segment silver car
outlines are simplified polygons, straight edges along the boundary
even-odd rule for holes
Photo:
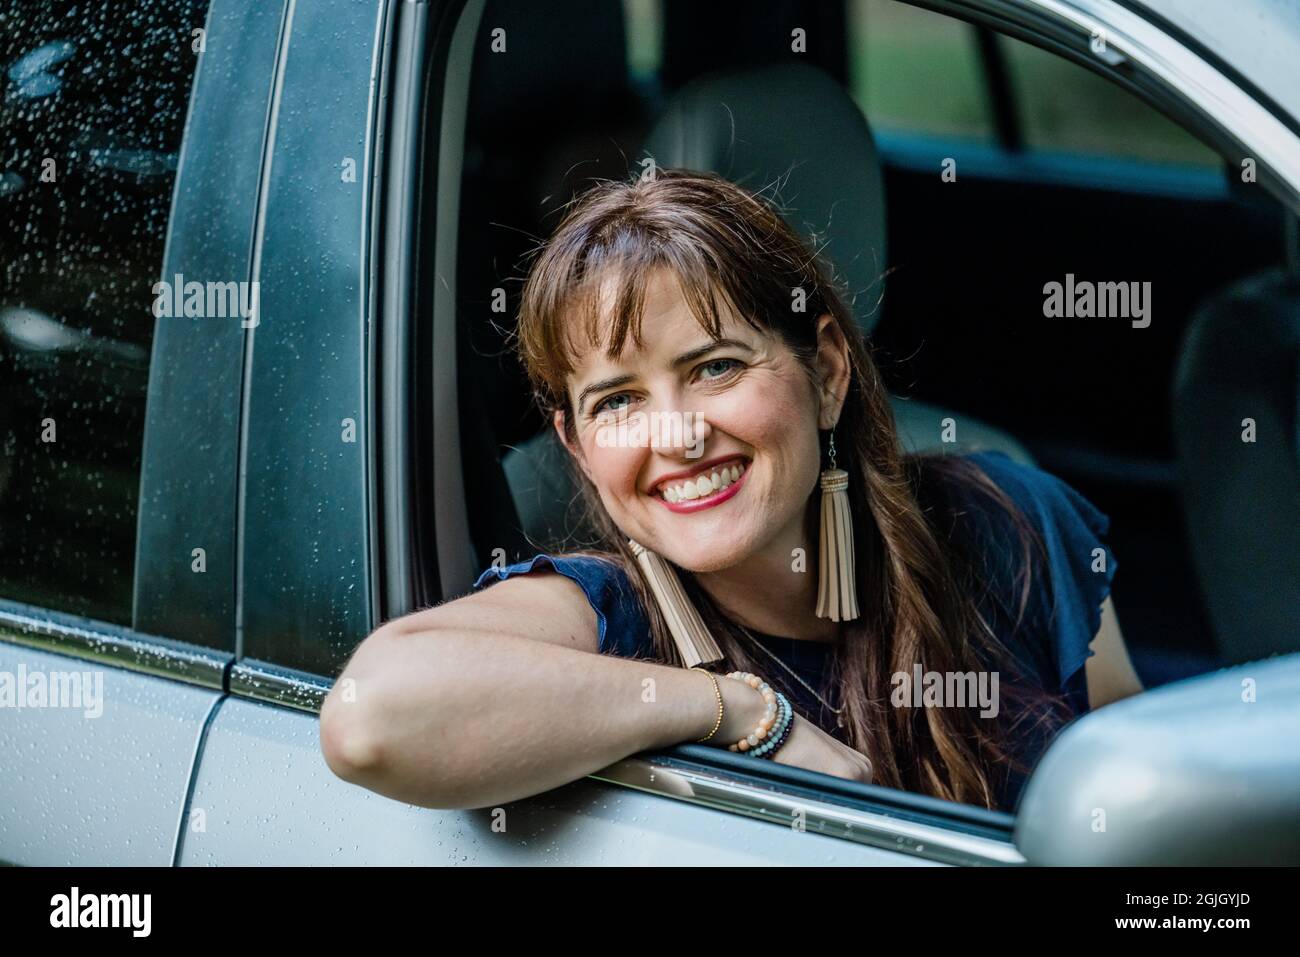
[[[710,5],[654,0],[429,0],[127,0],[112,17],[68,19],[6,0],[0,20],[0,255],[7,279],[0,289],[0,862],[23,865],[430,864],[1300,864],[1300,133],[1300,7],[1284,0],[859,0],[750,7],[743,23]],[[583,176],[623,176],[647,158],[763,181],[787,173],[857,289],[859,321],[900,361],[896,413],[910,448],[940,447],[939,423],[961,411],[964,448],[1001,448],[1083,487],[1116,521],[1117,603],[1147,692],[1077,718],[1052,742],[1011,814],[860,784],[692,744],[634,756],[570,785],[500,808],[445,810],[398,803],[335,778],[320,753],[318,706],[357,643],[383,621],[464,593],[484,566],[570,533],[570,488],[505,350],[515,261]],[[1090,337],[1037,311],[1043,283],[1070,273],[1153,283],[1151,325],[1116,324]]]

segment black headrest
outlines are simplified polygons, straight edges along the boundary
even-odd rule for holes
[[[643,151],[661,167],[682,167],[715,173],[777,202],[788,221],[834,264],[852,296],[852,309],[862,331],[869,334],[878,316],[877,303],[883,290],[882,276],[886,265],[884,189],[878,154],[865,117],[843,87],[824,71],[803,63],[788,61],[773,65],[716,71],[697,77],[679,90],[648,136]]]

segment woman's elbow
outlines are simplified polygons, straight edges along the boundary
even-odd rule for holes
[[[383,767],[383,750],[382,731],[386,722],[375,710],[386,698],[376,687],[381,678],[385,653],[400,633],[394,621],[382,626],[361,642],[325,697],[320,710],[319,729],[321,751],[327,765],[334,774],[349,782],[364,785],[375,780]]]
[[[380,762],[380,748],[378,742],[352,704],[338,702],[328,696],[321,709],[319,727],[321,751],[326,764],[336,776],[351,783],[362,784],[377,772]]]

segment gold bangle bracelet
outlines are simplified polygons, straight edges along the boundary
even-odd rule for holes
[[[696,670],[700,671],[708,676],[713,686],[718,706],[718,712],[717,719],[714,726],[710,732],[702,738],[698,739],[696,743],[702,743],[708,741],[717,732],[721,725],[723,720],[724,710],[723,700],[718,682],[716,676],[700,666],[693,666],[690,670]]]

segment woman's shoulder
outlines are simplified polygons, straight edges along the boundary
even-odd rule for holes
[[[579,586],[597,615],[599,652],[628,657],[652,657],[648,619],[632,584],[621,555],[594,552],[538,553],[529,559],[512,564],[494,562],[481,573],[472,587],[477,590],[495,582],[541,570],[551,570],[572,580]]]
[[[1109,529],[1109,517],[1073,487],[1055,475],[1035,465],[1016,460],[1000,450],[986,450],[958,455],[925,455],[924,460],[929,466],[929,489],[942,488],[957,516],[991,529],[1005,526],[1004,511],[990,507],[994,503],[980,477],[985,477],[1004,493],[1035,526],[1047,531],[1059,530],[1062,534],[1086,531],[1097,536],[1104,536]]]
[[[965,466],[952,471],[963,473],[966,481],[946,482],[953,536],[965,542],[1001,611],[1017,615],[1024,597],[1023,627],[1014,630],[1008,622],[999,635],[1008,645],[1026,645],[1026,657],[1043,664],[1044,678],[1066,692],[1078,711],[1087,708],[1084,663],[1093,653],[1088,646],[1100,628],[1101,605],[1109,594],[1118,564],[1106,540],[1111,519],[1070,484],[1038,466],[1016,461],[998,450],[964,454]],[[1033,533],[1029,541],[1029,591],[1022,595],[1025,555],[1017,519],[998,502],[980,476],[971,474],[971,465],[1008,498]]]
[[[1106,535],[1110,524],[1109,517],[1078,491],[1063,480],[1038,466],[1014,460],[1004,452],[991,450],[967,454],[967,458],[973,462],[1016,502],[1036,526],[1063,537],[1067,544],[1069,535],[1085,540]]]

